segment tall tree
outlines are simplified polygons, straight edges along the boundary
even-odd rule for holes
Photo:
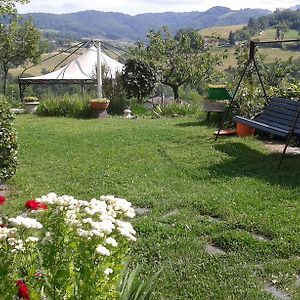
[[[207,81],[215,71],[214,66],[220,62],[220,57],[217,55],[212,55],[206,47],[202,38],[196,31],[182,32],[174,38],[165,27],[158,31],[151,30],[147,36],[149,41],[145,44],[139,44],[137,48],[135,48],[135,54],[138,58],[140,60],[149,62],[155,69],[160,79],[160,82],[171,87],[173,91],[175,100],[179,98],[179,87],[184,84],[193,84]]]
[[[0,74],[2,78],[3,82],[3,93],[5,94],[6,90],[6,86],[8,77],[8,72],[10,68],[14,68],[27,63],[36,63],[38,62],[43,51],[43,47],[40,41],[40,33],[34,26],[31,20],[29,19],[25,21],[15,16],[11,21],[9,25],[6,26],[2,24],[0,26]]]
[[[11,14],[16,12],[16,9],[15,4],[18,3],[24,4],[29,2],[29,0],[0,0],[0,15],[3,14]]]
[[[229,37],[228,37],[230,45],[235,45],[235,39],[234,34],[230,29]]]
[[[125,65],[124,73],[122,75],[122,82],[127,94],[129,97],[133,96],[137,98],[138,102],[142,102],[143,98],[150,95],[154,90],[156,88],[158,79],[157,80],[157,75],[152,67],[148,63],[132,59],[129,59]]]

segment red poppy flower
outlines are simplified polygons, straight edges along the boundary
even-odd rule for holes
[[[34,200],[29,200],[25,203],[25,207],[28,209],[33,210],[40,210],[38,209],[44,210],[48,209],[47,205],[43,203],[38,202]]]
[[[5,196],[0,195],[0,205],[3,205],[4,204],[6,200]]]
[[[24,282],[23,280],[18,280],[16,284],[18,287],[18,295],[19,299],[31,300],[30,299],[29,290],[27,286]]]

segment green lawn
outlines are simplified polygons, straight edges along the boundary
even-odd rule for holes
[[[17,117],[16,122],[19,139],[19,171],[10,184],[16,189],[12,196],[10,213],[20,209],[25,200],[53,191],[59,194],[70,194],[81,199],[88,199],[105,194],[112,194],[126,198],[137,207],[151,208],[151,213],[136,218],[135,224],[138,234],[138,241],[132,249],[132,262],[143,264],[145,277],[155,273],[158,269],[164,268],[157,284],[154,299],[276,299],[265,291],[265,286],[273,280],[277,288],[287,292],[294,299],[300,299],[300,287],[296,279],[300,271],[300,163],[299,156],[290,157],[284,161],[281,171],[277,174],[276,169],[280,155],[268,153],[261,142],[253,139],[228,138],[213,142],[213,128],[203,126],[192,118],[126,120],[118,118],[106,120],[76,120],[64,118],[43,118],[27,115]],[[207,244],[218,245],[226,252],[222,255],[209,255],[205,249]],[[255,238],[254,232],[270,239],[263,242]]]

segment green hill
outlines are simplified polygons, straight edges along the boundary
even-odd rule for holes
[[[186,28],[201,29],[214,26],[222,26],[243,24],[247,23],[250,17],[256,17],[263,16],[271,12],[267,10],[259,9],[230,10],[229,8],[216,6],[204,12],[194,12],[176,13],[172,12],[160,13],[149,13],[132,16],[120,13],[93,11],[85,11],[76,13],[62,14],[35,13],[29,14],[25,14],[24,17],[32,17],[36,26],[49,34],[76,39],[80,39],[86,37],[97,37],[112,40],[131,40],[144,39],[150,29],[158,29],[166,25],[172,33],[176,33],[179,29]],[[7,22],[6,19],[0,18],[0,23]]]

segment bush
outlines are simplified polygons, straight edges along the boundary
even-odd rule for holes
[[[124,110],[125,109],[129,107],[129,102],[126,96],[125,92],[118,92],[112,96],[108,110],[108,113],[111,114],[115,114],[119,115],[123,114]]]
[[[8,103],[4,101],[4,100],[0,98],[0,182],[3,182],[9,179],[13,175],[14,175],[16,170],[17,164],[17,160],[16,156],[17,152],[17,142],[16,133],[13,126],[12,122],[13,120],[13,116],[10,112]]]
[[[40,104],[37,110],[37,114],[41,116],[60,116],[67,117],[82,118],[86,118],[91,116],[91,111],[89,101],[78,96],[68,96],[70,95],[60,98],[54,97],[43,100]]]
[[[162,112],[161,114],[164,116],[175,116],[173,115],[186,116],[198,114],[201,109],[202,108],[198,105],[194,105],[185,103],[181,104],[176,103],[172,103],[165,106],[160,107]]]

